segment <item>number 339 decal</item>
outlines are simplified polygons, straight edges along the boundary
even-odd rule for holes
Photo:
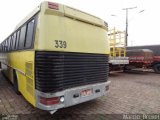
[[[67,48],[67,42],[65,41],[59,40],[55,40],[55,47],[58,48]]]

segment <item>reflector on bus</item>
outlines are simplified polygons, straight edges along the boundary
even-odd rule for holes
[[[59,5],[56,3],[48,2],[48,8],[52,9],[59,10]]]

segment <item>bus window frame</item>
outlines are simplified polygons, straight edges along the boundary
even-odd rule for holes
[[[39,16],[40,11],[38,12],[29,19],[23,24],[8,36],[7,39],[4,40],[0,45],[2,45],[3,47],[1,48],[5,50],[2,50],[2,52],[6,52],[19,51],[30,50],[34,49],[34,45],[36,34],[36,29]],[[24,44],[26,40],[26,35],[27,27],[29,26],[27,26],[29,22],[33,21],[31,20],[34,20],[34,25],[32,38],[31,42],[31,46],[26,48],[25,47],[24,45],[23,48],[19,49],[20,36],[21,32],[21,28],[26,25],[25,37]],[[7,50],[8,48],[8,41],[9,37],[10,37],[15,34],[16,32],[16,40],[15,44],[14,49],[12,47],[12,50]],[[7,41],[7,45],[6,47],[6,43]],[[4,46],[3,45],[4,42]]]
[[[27,25],[25,24],[21,26],[23,27],[20,28],[20,33],[19,37],[18,48],[19,50],[23,50],[24,48],[24,44],[26,37],[26,33]]]
[[[17,32],[14,32],[13,35],[13,40],[12,51],[16,50],[15,49],[16,42],[17,36]]]
[[[29,49],[33,47],[33,41],[35,38],[35,29],[36,25],[35,27],[36,22],[35,24],[36,21],[34,16],[32,19],[27,22],[26,35],[25,44],[24,42],[24,47],[25,49]],[[32,29],[33,33],[32,31],[32,36],[29,35],[31,34],[28,34],[28,27],[29,23],[33,22],[31,21],[34,21],[33,26],[33,31]],[[30,43],[31,43],[29,47],[27,46],[26,48],[27,43],[26,45],[27,41],[27,37],[31,37],[31,38]]]

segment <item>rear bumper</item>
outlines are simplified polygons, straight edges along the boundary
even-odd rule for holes
[[[58,110],[58,109],[71,106],[81,103],[91,100],[95,99],[104,95],[108,92],[109,88],[110,81],[106,81],[108,82],[102,83],[89,85],[78,87],[73,88],[65,90],[60,92],[52,93],[44,93],[37,90],[36,91],[37,95],[36,93],[37,102],[36,107],[40,109],[49,111]],[[57,104],[53,105],[45,105],[41,103],[40,102],[40,96],[43,97],[47,98],[51,98],[55,97],[64,96],[64,102],[62,103]],[[85,97],[80,94],[83,90],[87,90],[88,89],[92,89],[93,91],[92,95],[86,96]],[[79,95],[78,97],[74,97],[74,95]]]

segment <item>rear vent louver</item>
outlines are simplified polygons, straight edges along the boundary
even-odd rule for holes
[[[36,52],[36,60],[35,64],[36,76],[36,89],[43,92],[55,92],[63,90],[68,88],[72,88],[77,86],[81,86],[89,84],[99,83],[102,82],[106,82],[108,77],[108,56],[103,54],[97,54],[77,53],[55,52]]]
[[[31,62],[26,62],[25,65],[26,81],[27,85],[26,84],[26,89],[29,94],[33,96],[34,94],[34,87],[33,83],[34,85],[33,80],[33,63]]]

